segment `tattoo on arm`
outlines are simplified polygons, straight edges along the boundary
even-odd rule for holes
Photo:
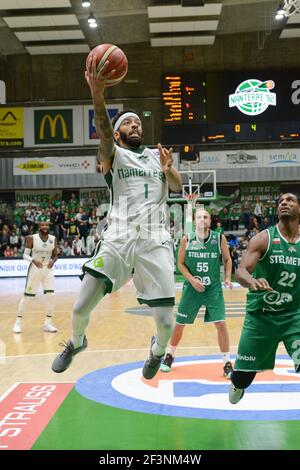
[[[105,105],[99,107],[99,104],[95,104],[95,126],[97,131],[100,138],[100,145],[99,150],[100,160],[111,159],[113,155],[114,145],[113,130],[111,122],[107,111]]]

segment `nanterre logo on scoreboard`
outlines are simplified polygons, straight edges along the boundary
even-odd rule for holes
[[[243,114],[254,116],[261,114],[270,106],[276,106],[276,93],[269,91],[275,87],[274,81],[270,80],[262,82],[256,79],[248,79],[239,84],[234,94],[229,95],[229,107],[232,108],[236,106]]]

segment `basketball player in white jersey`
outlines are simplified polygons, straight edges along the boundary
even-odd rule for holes
[[[42,284],[46,309],[46,318],[43,327],[43,332],[57,332],[57,328],[52,325],[52,318],[54,307],[54,270],[53,266],[57,258],[57,241],[55,236],[49,234],[49,222],[39,222],[39,232],[33,235],[27,236],[23,259],[30,262],[28,270],[24,294],[19,303],[17,317],[13,329],[13,333],[21,333],[22,329],[22,319],[25,308],[36,295],[39,285]]]
[[[152,379],[158,370],[172,331],[173,317],[173,307],[175,298],[173,249],[171,237],[165,228],[166,204],[168,187],[177,192],[181,189],[180,175],[172,166],[172,150],[167,150],[158,143],[158,150],[154,151],[142,145],[142,132],[141,121],[135,112],[124,112],[116,116],[112,124],[106,109],[103,93],[106,81],[114,72],[106,73],[107,63],[97,73],[95,57],[88,62],[86,78],[90,88],[95,112],[95,124],[100,140],[99,154],[103,172],[111,192],[111,207],[108,216],[109,224],[96,248],[94,256],[84,266],[84,275],[80,292],[73,309],[73,334],[62,353],[57,356],[52,365],[53,372],[63,372],[71,363],[73,356],[87,347],[85,332],[92,311],[105,294],[118,290],[132,276],[137,292],[138,302],[150,305],[156,324],[157,330],[156,337],[152,337],[149,357],[144,364],[143,375],[146,379]],[[130,348],[134,338],[127,343]]]

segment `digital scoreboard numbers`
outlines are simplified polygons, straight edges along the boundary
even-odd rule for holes
[[[290,142],[300,142],[300,70],[280,71],[269,70],[257,72],[210,72],[205,74],[201,72],[186,72],[163,76],[163,139],[166,144],[174,145],[239,143]]]
[[[167,75],[163,77],[163,90],[162,94],[163,104],[163,121],[165,125],[179,125],[198,124],[206,122],[206,83],[204,78],[199,74],[184,74],[180,75]]]
[[[181,76],[177,75],[168,75],[163,77],[163,90],[162,94],[163,104],[163,122],[168,125],[177,124],[183,124],[182,107],[182,81]]]

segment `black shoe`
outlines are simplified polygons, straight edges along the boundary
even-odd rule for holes
[[[64,371],[68,368],[72,361],[73,357],[74,356],[86,348],[88,344],[86,336],[84,336],[82,346],[75,348],[71,340],[69,340],[66,344],[65,342],[61,343],[60,344],[60,345],[65,347],[65,348],[55,359],[52,365],[52,370],[57,373],[60,373]]]
[[[233,367],[231,362],[229,361],[227,361],[224,366],[223,369],[223,373],[224,377],[228,378],[229,380],[233,371]]]
[[[155,356],[152,351],[152,347],[155,342],[155,338],[154,335],[151,339],[151,341],[149,357],[145,362],[144,364],[142,373],[144,378],[149,380],[153,378],[156,374],[159,369],[163,355],[159,356]]]
[[[165,356],[160,368],[161,371],[164,372],[170,372],[171,370],[172,364],[174,360],[174,357],[169,353],[168,352]]]

